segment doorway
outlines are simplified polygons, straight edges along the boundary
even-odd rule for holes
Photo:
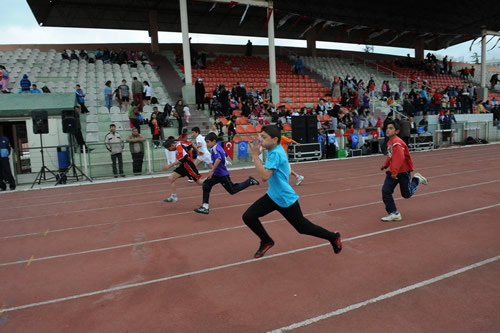
[[[0,123],[0,133],[1,133],[8,138],[12,146],[14,155],[13,156],[15,162],[15,168],[16,174],[20,174],[31,173],[31,168],[30,153],[26,125],[26,121],[4,121]]]

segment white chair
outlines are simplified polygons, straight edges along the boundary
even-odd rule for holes
[[[97,115],[92,112],[92,111],[90,107],[89,110],[91,113],[92,114],[87,115],[87,120],[86,118],[87,123],[97,123],[98,121]],[[93,109],[95,110],[95,108],[91,108]]]
[[[97,133],[93,132],[91,133],[87,133],[86,138],[86,142],[98,142],[99,140]]]
[[[120,111],[119,107],[115,106],[112,106],[110,110],[112,114],[116,114],[120,113]]]
[[[123,119],[122,115],[119,113],[112,113],[111,116],[111,121],[116,122],[121,122]]]
[[[97,132],[99,131],[97,122],[90,122],[92,123],[87,123],[86,130],[87,133],[93,132]]]
[[[102,114],[106,114],[110,112],[109,111],[105,106],[100,106],[98,110],[98,112]]]

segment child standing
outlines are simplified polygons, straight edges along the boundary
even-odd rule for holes
[[[178,165],[169,178],[171,191],[171,196],[163,200],[165,202],[177,202],[178,198],[176,194],[176,187],[175,182],[178,178],[187,177],[202,186],[203,182],[201,176],[193,162],[189,153],[191,149],[195,149],[200,156],[204,153],[198,151],[196,147],[192,145],[185,145],[181,143],[175,143],[175,140],[170,139],[165,142],[164,147],[169,151],[177,151],[176,157],[175,161],[163,167],[162,170],[166,171],[174,165]]]
[[[285,136],[281,136],[281,138],[280,143],[288,159],[288,151],[287,147],[289,143],[294,144],[298,146],[302,145],[301,144],[292,139]],[[294,185],[298,186],[303,182],[304,178],[304,176],[300,175],[294,171],[292,170],[291,165],[289,165],[289,169],[291,174],[296,178],[296,184]]]
[[[161,146],[160,145],[160,127],[158,122],[157,115],[156,113],[152,113],[150,123],[149,121],[150,130],[151,128],[152,140],[154,145],[154,149],[156,149]]]
[[[206,144],[211,150],[211,159],[213,163],[213,166],[206,179],[203,184],[203,202],[201,207],[194,209],[195,212],[205,214],[209,214],[209,200],[210,192],[213,186],[219,183],[226,189],[226,191],[232,195],[241,191],[252,185],[259,185],[259,182],[255,178],[251,177],[240,183],[233,183],[230,178],[229,172],[225,166],[226,160],[226,155],[223,148],[217,143],[217,135],[213,133],[209,133],[205,138]]]
[[[419,173],[415,173],[413,179],[411,179],[411,172],[415,169],[407,146],[402,139],[397,136],[400,130],[399,122],[393,120],[387,124],[386,135],[389,139],[387,146],[388,155],[385,162],[381,169],[382,171],[389,168],[389,171],[386,171],[386,178],[382,188],[382,196],[386,211],[389,215],[380,219],[385,222],[396,221],[402,220],[402,216],[397,209],[392,195],[396,186],[400,184],[401,195],[406,199],[410,198],[416,191],[420,183],[427,185],[429,181]]]
[[[270,248],[274,246],[274,241],[267,233],[259,219],[260,218],[276,210],[282,214],[286,219],[299,233],[313,236],[328,240],[332,245],[334,253],[338,254],[342,249],[341,236],[339,232],[331,232],[319,226],[312,223],[302,215],[298,199],[299,197],[288,183],[290,171],[287,157],[280,143],[281,135],[280,130],[274,125],[264,126],[260,135],[261,140],[261,144],[254,143],[250,144],[253,160],[258,174],[263,181],[267,181],[269,185],[266,194],[249,207],[242,217],[245,223],[261,240],[260,246],[254,256],[256,258],[262,257]],[[267,161],[264,166],[258,157],[261,146],[268,151]]]
[[[186,124],[187,125],[189,125],[191,113],[190,112],[189,106],[185,105],[183,110],[184,112],[184,116]]]

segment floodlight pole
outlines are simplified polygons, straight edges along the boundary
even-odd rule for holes
[[[183,46],[184,72],[185,76],[185,86],[192,86],[192,77],[191,58],[189,40],[188,16],[186,0],[179,0],[180,2],[181,29],[182,32]]]
[[[277,84],[276,71],[275,47],[274,19],[274,10],[272,1],[269,1],[268,13],[269,17],[268,28],[269,55],[270,81],[271,84]]]

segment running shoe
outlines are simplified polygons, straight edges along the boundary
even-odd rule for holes
[[[336,236],[333,242],[331,242],[335,254],[337,254],[341,252],[342,251],[342,247],[341,234],[337,231],[336,231],[332,233]]]
[[[402,220],[402,217],[400,213],[398,212],[394,212],[396,213],[392,213],[385,217],[382,217],[381,220],[385,222],[395,221],[399,221]]]
[[[178,201],[178,197],[171,197],[173,196],[170,197],[163,200],[165,202],[176,202]]]
[[[250,176],[249,178],[250,182],[250,185],[259,185],[260,183],[258,180],[253,177]]]
[[[193,179],[189,179],[189,177],[187,181],[190,183],[193,183],[195,181]]]
[[[200,207],[195,209],[194,208],[194,212],[195,212],[203,214],[209,214],[209,210],[208,208]]]
[[[428,185],[428,181],[426,177],[425,177],[419,173],[415,173],[414,176],[415,178],[419,179],[419,183],[423,184],[424,185]]]
[[[298,186],[303,182],[304,178],[304,176],[300,175],[297,177],[296,184],[294,185]]]
[[[266,243],[261,242],[261,244],[257,252],[255,253],[254,258],[259,258],[263,256],[269,249],[273,247],[275,243],[271,240],[270,242],[266,242]]]

